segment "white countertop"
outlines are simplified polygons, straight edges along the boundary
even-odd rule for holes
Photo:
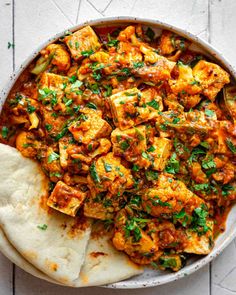
[[[82,21],[109,16],[129,15],[157,19],[161,20],[185,29],[207,40],[217,47],[234,66],[236,66],[236,0],[0,0],[0,90],[8,79],[13,70],[17,69],[28,55],[50,36]],[[72,295],[76,294],[85,295],[119,295],[123,294],[132,295],[154,295],[158,294],[163,295],[167,294],[182,295],[231,295],[236,294],[236,240],[213,262],[194,274],[179,281],[154,288],[134,290],[115,290],[100,288],[94,288],[74,289],[55,286],[33,277],[13,265],[4,257],[0,254],[0,295]],[[16,44],[14,48],[8,49],[8,42]]]

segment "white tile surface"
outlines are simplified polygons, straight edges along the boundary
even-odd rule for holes
[[[19,67],[22,61],[40,44],[56,32],[62,31],[70,26],[85,20],[107,16],[130,15],[159,19],[188,30],[211,42],[222,51],[232,64],[236,66],[236,36],[235,32],[236,18],[236,0],[230,0],[102,0],[0,0],[0,89],[5,84],[14,66]],[[35,278],[18,269],[13,273],[11,263],[5,258],[0,255],[0,295],[40,295],[62,295],[66,294],[71,295],[77,294],[84,295],[119,295],[123,294],[132,295],[152,295],[156,294],[165,295],[169,294],[180,295],[232,295],[236,293],[236,245],[235,240],[212,264],[211,268],[207,266],[196,273],[179,281],[163,286],[147,289],[122,291],[99,288],[87,288],[78,290],[74,289],[58,287]],[[8,42],[12,43],[14,39],[15,48],[7,49]]]

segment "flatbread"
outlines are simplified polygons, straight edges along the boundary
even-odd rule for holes
[[[49,278],[48,276],[37,269],[21,256],[20,254],[10,243],[1,228],[0,231],[0,250],[4,256],[5,256],[13,263],[22,269],[36,277],[47,281],[52,283],[59,284],[58,282]]]
[[[128,257],[123,253],[116,250],[111,244],[110,239],[110,235],[104,235],[101,237],[90,237],[89,244],[86,252],[86,256],[84,264],[81,270],[79,279],[73,283],[72,287],[97,286],[117,282],[142,273],[143,269],[130,261]],[[37,269],[24,258],[20,254],[10,243],[2,230],[0,228],[0,251],[10,260],[19,267],[34,276],[52,283],[59,284],[59,283]]]
[[[58,213],[54,210],[49,210],[44,204],[43,200],[47,193],[47,180],[41,171],[37,163],[29,159],[25,158],[15,149],[6,145],[0,144],[0,155],[1,161],[0,180],[0,225],[10,242],[22,256],[37,268],[54,280],[67,285],[72,285],[79,276],[80,269],[84,261],[86,247],[89,239],[91,228],[87,219],[81,225],[79,218],[73,218],[63,214]]]
[[[105,231],[100,234],[96,233],[97,229],[97,224],[95,223],[93,227],[92,233],[90,238],[86,252],[86,256],[83,267],[82,267],[79,280],[75,286],[96,286],[101,285],[108,284],[120,281],[142,273],[143,272],[143,268],[134,263],[129,259],[127,255],[122,252],[116,250],[112,244],[111,239],[111,232],[107,232]]]
[[[127,255],[122,252],[117,251],[112,245],[110,239],[112,233],[106,232],[100,235],[96,233],[97,227],[97,223],[93,227],[93,233],[90,238],[91,226],[86,227],[81,229],[81,224],[79,219],[70,217],[52,210],[48,211],[48,208],[43,205],[47,189],[47,181],[41,172],[37,163],[25,158],[15,149],[5,145],[0,144],[0,155],[2,166],[0,173],[1,180],[0,187],[0,225],[3,230],[0,229],[0,251],[14,263],[29,273],[37,277],[48,281],[54,283],[76,287],[91,286],[107,284],[123,280],[143,272],[142,268],[131,262]],[[86,225],[86,221],[82,225]]]

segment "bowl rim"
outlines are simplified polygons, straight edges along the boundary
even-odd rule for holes
[[[113,16],[111,17],[98,18],[86,21],[70,27],[66,30],[55,34],[39,46],[24,61],[11,75],[0,93],[0,112],[5,101],[12,88],[19,77],[25,69],[33,60],[45,46],[55,41],[64,35],[66,31],[75,31],[87,25],[94,26],[100,26],[108,24],[124,24],[141,23],[145,25],[155,26],[161,29],[166,29],[174,32],[182,36],[199,45],[221,64],[230,73],[232,78],[236,81],[236,71],[230,63],[219,50],[200,37],[186,30],[156,19],[131,16]],[[140,281],[133,279],[133,281],[122,281],[104,286],[102,287],[121,289],[130,289],[152,287],[176,281],[193,273],[210,262],[220,254],[230,243],[236,236],[236,227],[233,232],[229,234],[217,248],[214,248],[212,252],[200,260],[194,262],[175,273],[168,274],[159,279],[158,278],[154,279],[153,278]]]

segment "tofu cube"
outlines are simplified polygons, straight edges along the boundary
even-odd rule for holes
[[[136,88],[132,88],[134,89],[130,89],[120,92],[119,92],[110,96],[109,101],[112,113],[113,114],[114,124],[122,130],[124,130],[134,126],[135,125],[136,109],[136,105],[137,107],[139,97],[141,97],[141,92]]]
[[[39,82],[39,87],[42,89],[47,88],[53,90],[62,90],[63,88],[63,83],[67,83],[68,81],[68,77],[67,77],[60,75],[55,74],[46,72],[44,72],[41,77],[40,81]]]
[[[106,155],[101,157],[90,166],[90,173],[88,176],[88,182],[90,187],[93,192],[103,192],[108,191],[112,195],[116,195],[123,192],[127,188],[131,188],[134,183],[132,176],[131,171],[123,166],[121,163],[121,157],[116,157],[113,153],[109,153]]]
[[[212,101],[214,101],[218,93],[224,86],[224,85],[229,83],[230,81],[230,75],[223,69],[219,66],[219,65],[202,60],[201,60],[194,66],[193,71],[193,75],[196,81],[198,81],[203,90],[202,93],[208,98]]]
[[[170,156],[172,147],[171,140],[170,140],[166,138],[159,137],[155,137],[152,145],[154,150],[148,153],[154,158],[153,167],[154,170],[163,171]]]
[[[187,246],[185,247],[184,252],[189,253],[191,253],[201,255],[206,255],[210,253],[212,249],[213,245],[214,238],[213,237],[213,229],[214,225],[213,221],[209,221],[208,220],[207,225],[209,228],[209,230],[203,235],[199,236],[197,232],[192,232],[194,231],[188,230],[186,231],[188,242]]]
[[[74,139],[81,143],[86,144],[88,144],[93,140],[109,136],[112,130],[111,126],[106,122],[108,121],[103,120],[97,111],[93,111],[91,110],[89,111],[81,114],[77,121],[76,121],[70,125],[69,130],[73,135]]]
[[[113,219],[114,217],[113,209],[112,207],[106,208],[103,204],[103,203],[96,202],[92,199],[89,200],[89,201],[84,204],[84,214],[86,217],[98,219],[102,220]],[[111,211],[113,212],[110,212]]]
[[[151,102],[144,103],[144,99],[142,96],[142,92],[135,88],[125,90],[117,93],[110,96],[109,101],[111,109],[113,116],[114,124],[122,130],[128,129],[141,123],[157,117],[159,109],[157,110],[158,102],[154,100]]]
[[[146,151],[147,147],[146,138],[146,127],[141,125],[139,126],[130,128],[130,129],[123,130],[123,131],[118,128],[117,128],[112,132],[111,137],[112,142],[113,146],[113,151],[114,155],[123,157],[128,161],[135,163],[138,165],[142,163],[142,152]]]
[[[58,181],[49,198],[47,202],[47,205],[52,208],[63,213],[74,217],[81,206],[83,202],[86,197],[86,193],[83,192],[77,189],[71,187],[61,181]]]
[[[101,44],[96,34],[93,29],[89,26],[87,26],[83,28],[64,38],[65,42],[69,49],[74,60],[79,60],[83,55],[86,51],[91,51],[91,53],[97,51],[101,46]]]

